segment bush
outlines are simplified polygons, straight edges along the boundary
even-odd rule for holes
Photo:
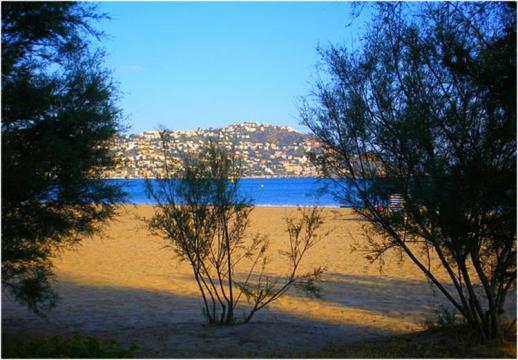
[[[450,328],[437,328],[417,333],[394,336],[378,339],[345,344],[330,343],[319,351],[293,354],[277,354],[277,357],[304,358],[516,358],[516,337],[505,336],[504,338],[481,342],[474,331],[465,325],[458,325]]]
[[[432,317],[428,318],[424,321],[424,327],[427,329],[437,329],[452,328],[460,324],[456,311],[450,308],[441,305],[438,309],[434,310],[434,313]]]
[[[147,181],[148,196],[155,201],[153,218],[144,219],[152,232],[168,240],[179,258],[190,264],[203,304],[203,313],[210,324],[229,325],[250,321],[256,312],[264,308],[284,295],[289,289],[294,287],[305,291],[311,295],[319,295],[316,285],[325,269],[317,268],[307,274],[300,274],[299,268],[302,260],[310,249],[327,235],[321,233],[323,219],[320,209],[298,209],[298,218],[285,218],[288,239],[285,251],[281,252],[290,266],[284,276],[272,276],[266,271],[269,260],[269,241],[265,235],[249,233],[250,215],[254,208],[252,201],[239,192],[239,183],[242,172],[236,155],[222,146],[212,142],[200,148],[196,154],[185,153],[181,163],[175,162],[171,156],[169,134],[164,130],[161,134],[163,145],[165,175],[154,182]],[[245,308],[248,314],[239,319],[234,315]],[[244,272],[240,274],[237,270],[238,264],[243,265]]]
[[[102,342],[91,336],[86,336],[74,335],[70,337],[59,336],[45,337],[21,337],[18,335],[2,335],[2,357],[5,358],[133,358],[138,346],[134,344],[130,345],[128,349],[120,347],[115,340],[104,341]]]

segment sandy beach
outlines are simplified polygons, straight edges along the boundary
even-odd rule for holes
[[[75,249],[66,251],[54,260],[61,300],[46,320],[40,319],[12,301],[9,295],[2,293],[2,327],[4,331],[37,334],[64,334],[77,333],[115,339],[124,345],[135,343],[140,344],[139,357],[222,356],[256,356],[316,350],[330,342],[347,342],[421,330],[424,319],[442,304],[447,305],[445,298],[431,287],[424,277],[410,261],[399,262],[395,252],[386,258],[382,274],[378,263],[370,264],[361,253],[352,251],[352,247],[365,241],[362,235],[363,222],[349,209],[324,209],[325,227],[331,234],[310,251],[302,266],[302,271],[307,271],[319,265],[327,268],[322,285],[322,299],[312,299],[292,291],[268,308],[259,312],[249,324],[227,327],[215,327],[207,326],[201,310],[201,302],[189,265],[178,261],[167,240],[151,235],[139,217],[149,217],[152,213],[151,206],[126,206],[120,209],[120,215],[108,225],[103,235],[87,238]],[[268,268],[271,274],[283,275],[287,268],[286,260],[277,253],[287,245],[284,216],[296,214],[296,208],[257,207],[252,214],[251,233],[260,232],[268,236],[271,242],[271,262]],[[516,304],[507,304],[510,311],[514,311]]]

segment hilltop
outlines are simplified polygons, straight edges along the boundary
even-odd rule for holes
[[[251,122],[246,122],[215,129],[199,129],[188,131],[169,131],[173,156],[178,158],[181,153],[194,152],[210,140],[214,140],[229,149],[233,149],[236,155],[241,161],[244,177],[309,177],[318,176],[317,170],[310,162],[307,156],[308,152],[319,147],[318,142],[310,135],[300,133],[291,128],[283,126],[275,126]],[[112,153],[118,164],[114,169],[104,173],[104,178],[135,178],[154,177],[161,167],[164,159],[162,152],[162,144],[159,131],[146,131],[141,133],[116,137],[111,147]]]

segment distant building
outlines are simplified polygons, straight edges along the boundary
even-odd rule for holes
[[[320,145],[313,136],[297,133],[293,128],[266,125],[253,122],[232,125],[219,129],[198,129],[184,132],[180,131],[173,131],[169,132],[170,145],[168,150],[176,162],[180,162],[180,152],[196,152],[205,143],[215,139],[229,150],[233,149],[241,161],[245,177],[288,177],[292,176],[307,177],[314,177],[320,175],[311,163],[305,153],[318,149]],[[112,146],[112,153],[114,158],[119,165],[115,168],[105,172],[105,177],[136,178],[160,173],[163,168],[164,155],[161,146],[159,131],[146,131],[141,133],[116,138]]]

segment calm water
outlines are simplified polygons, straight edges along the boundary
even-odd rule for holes
[[[332,181],[328,179],[304,178],[289,178],[284,179],[240,179],[239,188],[242,194],[254,200],[255,205],[260,206],[308,206],[337,207],[342,205],[331,195],[321,190],[326,186],[334,190],[334,185]],[[145,180],[139,179],[132,179],[128,180],[107,180],[120,184],[124,190],[128,193],[128,202],[136,204],[151,204],[154,202],[148,198],[145,193]]]

